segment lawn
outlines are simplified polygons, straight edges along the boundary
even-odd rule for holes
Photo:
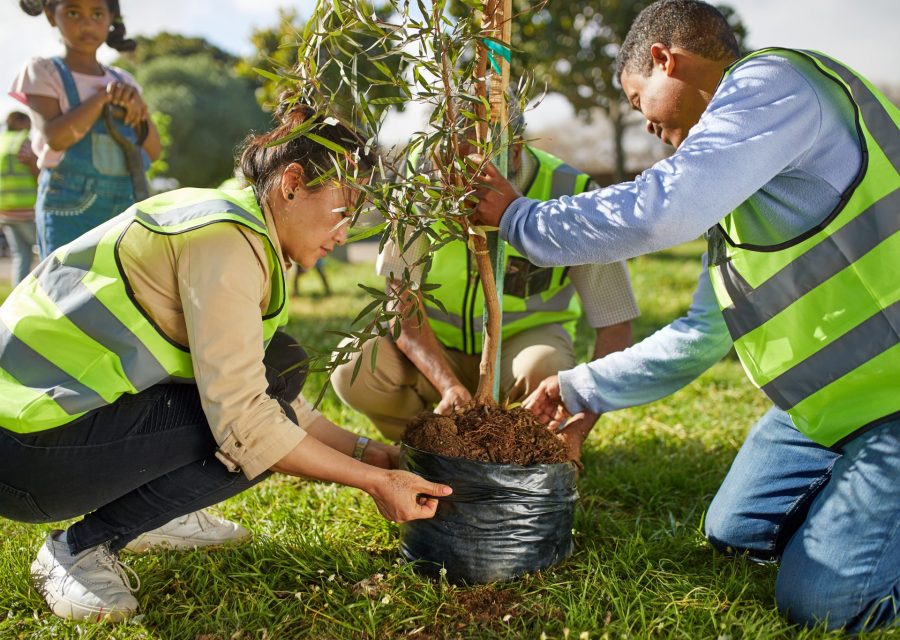
[[[418,577],[411,566],[398,561],[398,527],[381,519],[369,498],[360,491],[285,477],[274,478],[218,507],[222,513],[254,530],[252,542],[236,549],[216,552],[158,553],[124,558],[141,576],[140,617],[121,625],[74,624],[54,618],[29,583],[28,568],[48,528],[0,520],[0,638],[79,638],[225,640],[316,638],[569,638],[573,639],[672,638],[717,640],[840,637],[820,630],[799,630],[786,623],[774,609],[773,590],[776,569],[727,558],[712,552],[700,532],[703,515],[751,423],[766,410],[766,400],[747,383],[735,358],[728,357],[687,388],[662,402],[604,416],[585,446],[577,512],[574,555],[560,566],[507,583],[462,589]],[[644,315],[635,323],[638,338],[646,336],[686,310],[699,268],[700,243],[696,242],[632,261],[633,283]],[[327,331],[346,328],[366,299],[355,283],[379,284],[369,265],[328,264],[335,295],[323,297],[314,274],[300,282],[307,295],[292,301],[293,321],[288,329],[305,343],[323,350],[338,340]],[[334,422],[373,437],[375,433],[368,421],[341,405],[330,390],[321,408]],[[582,358],[588,354],[588,331],[582,326],[577,347]],[[307,386],[307,396],[313,398],[325,379],[318,373]],[[900,632],[862,635],[866,638],[898,637]]]

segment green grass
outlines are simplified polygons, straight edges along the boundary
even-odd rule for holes
[[[593,639],[672,638],[718,640],[840,637],[820,630],[800,630],[786,623],[775,610],[773,596],[776,568],[725,558],[711,551],[699,531],[702,516],[750,425],[766,410],[766,402],[746,381],[735,358],[728,358],[676,395],[655,404],[604,416],[586,444],[576,523],[576,550],[571,559],[554,568],[507,583],[464,589],[418,577],[410,566],[398,562],[398,527],[381,519],[368,497],[355,490],[278,476],[219,506],[223,513],[255,530],[253,541],[237,549],[217,552],[159,553],[125,558],[141,577],[141,618],[122,625],[75,624],[55,619],[29,584],[28,567],[48,528],[0,520],[0,639],[19,638],[231,640],[313,638],[589,638]],[[699,268],[700,244],[693,243],[632,262],[633,281],[643,314],[636,324],[636,336],[644,337],[686,310]],[[308,275],[301,286],[312,294],[294,301],[291,331],[305,343],[324,349],[338,341],[326,331],[345,328],[365,301],[355,283],[379,284],[369,265],[329,265],[335,296],[323,298],[316,278]],[[369,421],[343,407],[329,390],[322,411],[337,423],[374,437]],[[590,332],[582,326],[577,344],[580,355],[588,354]],[[324,380],[319,373],[308,383],[307,397],[313,397]],[[900,633],[882,632],[862,636],[868,638],[898,637]]]

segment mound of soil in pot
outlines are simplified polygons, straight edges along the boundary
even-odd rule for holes
[[[505,409],[498,406],[469,406],[446,416],[423,412],[407,425],[403,441],[412,447],[435,454],[486,462],[523,465],[561,463],[568,461],[564,444],[529,412],[523,408]]]

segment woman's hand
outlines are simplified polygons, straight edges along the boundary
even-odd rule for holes
[[[452,493],[452,487],[431,482],[417,475],[405,471],[393,470],[380,473],[372,486],[367,491],[374,501],[381,515],[389,521],[400,523],[418,519],[433,518],[438,505],[438,498],[445,497]]]
[[[570,415],[562,401],[558,375],[554,375],[543,380],[539,385],[522,403],[523,407],[530,411],[542,422],[553,428],[561,426]]]
[[[399,468],[400,447],[370,440],[363,453],[362,461],[370,465],[384,469],[390,470]]]
[[[448,415],[455,409],[463,406],[472,401],[471,393],[462,384],[455,384],[444,390],[440,401],[433,412],[440,415]]]

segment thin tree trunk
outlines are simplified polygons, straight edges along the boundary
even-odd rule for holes
[[[614,148],[614,173],[616,182],[622,182],[626,180],[624,140],[625,128],[624,116],[621,102],[617,96],[610,99],[609,116],[612,128]]]
[[[487,317],[483,331],[482,355],[479,368],[479,382],[474,398],[478,404],[495,404],[493,391],[496,374],[496,360],[501,337],[502,315],[487,239],[481,235],[472,235],[473,247],[483,290]],[[488,0],[485,6],[485,35],[508,45],[510,40],[511,10],[511,0]],[[509,64],[501,59],[501,75],[492,74],[490,98],[491,108],[491,118],[501,132],[507,125],[506,92],[509,80]],[[487,48],[479,46],[477,63],[478,77],[484,79],[487,68]],[[479,140],[486,140],[489,123],[487,117],[481,117],[479,124]],[[479,95],[486,96],[486,80],[482,80],[476,90]],[[484,112],[481,107],[479,117]]]

